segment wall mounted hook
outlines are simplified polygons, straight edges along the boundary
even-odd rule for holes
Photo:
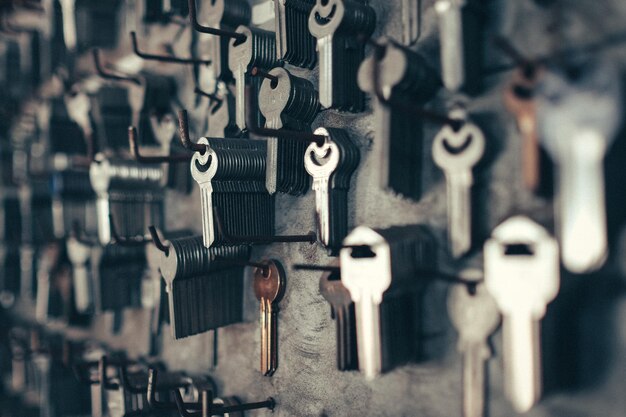
[[[192,58],[183,58],[171,56],[166,56],[146,53],[139,50],[137,41],[136,32],[132,31],[131,30],[130,34],[132,46],[134,53],[138,56],[146,60],[152,60],[156,61],[169,63],[188,64],[200,64],[207,65],[211,64],[211,60],[203,60]]]

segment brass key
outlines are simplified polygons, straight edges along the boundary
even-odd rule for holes
[[[504,89],[504,103],[507,108],[516,118],[518,127],[522,135],[523,143],[522,156],[523,178],[525,186],[530,190],[534,191],[538,189],[540,178],[540,159],[536,115],[536,101],[534,97],[535,89],[540,78],[542,71],[538,68],[534,68],[524,67],[514,72],[512,80],[508,86]]]
[[[255,294],[260,303],[261,354],[261,373],[266,376],[271,376],[276,371],[278,364],[278,333],[277,318],[279,309],[278,304],[284,295],[286,283],[284,270],[281,264],[275,260],[263,261],[268,266],[265,268],[256,268],[254,274],[254,280],[253,284]]]

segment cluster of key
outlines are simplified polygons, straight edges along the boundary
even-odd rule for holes
[[[526,413],[542,398],[540,323],[560,289],[561,264],[572,274],[594,273],[605,265],[609,254],[602,160],[621,126],[621,74],[612,62],[596,59],[565,68],[524,57],[501,37],[493,44],[517,61],[502,91],[502,103],[516,122],[522,141],[520,156],[521,190],[534,198],[550,200],[544,185],[552,180],[542,150],[552,159],[557,193],[554,197],[555,237],[542,218],[514,213],[483,237],[476,231],[475,174],[493,161],[490,138],[473,118],[470,103],[477,90],[475,60],[467,59],[482,12],[473,0],[434,0],[431,11],[438,21],[440,64],[414,46],[420,37],[421,1],[402,1],[402,40],[378,33],[376,9],[365,0],[273,0],[275,31],[254,23],[252,6],[247,0],[91,1],[68,0],[12,1],[6,11],[1,6],[1,91],[7,95],[0,124],[0,314],[12,319],[2,326],[0,349],[8,352],[7,394],[17,402],[10,416],[243,416],[246,410],[274,409],[274,398],[247,403],[234,396],[217,397],[217,384],[208,376],[170,370],[156,360],[163,348],[162,330],[168,327],[175,341],[245,322],[245,295],[252,292],[259,303],[259,372],[268,378],[279,371],[279,305],[287,290],[287,259],[254,258],[253,246],[280,243],[317,245],[323,252],[315,265],[293,265],[294,270],[320,270],[319,296],[328,302],[336,327],[336,368],[343,372],[361,372],[366,382],[416,361],[423,349],[418,333],[425,286],[436,280],[448,280],[447,314],[458,333],[458,350],[463,356],[463,417],[486,416],[487,362],[493,354],[489,338],[502,326],[505,395],[516,412]],[[446,231],[429,224],[407,224],[382,227],[351,223],[355,212],[353,178],[370,153],[379,161],[380,190],[418,205],[429,190],[424,190],[424,160],[444,174],[447,212]],[[150,337],[147,357],[133,356],[84,336],[98,317],[111,316],[109,333],[119,335],[129,310],[148,311]],[[314,201],[315,232],[277,236],[278,204],[308,198]],[[166,211],[193,194],[198,207],[174,207],[179,212],[200,213],[195,231],[170,226]],[[374,149],[351,125],[352,116],[372,112]],[[149,35],[156,28],[172,33],[172,43],[160,48]],[[459,266],[478,258],[482,268],[468,279]],[[432,110],[431,101],[442,93],[447,99],[443,110]],[[441,127],[432,137],[426,137],[426,123]],[[192,82],[193,97],[182,96]],[[65,327],[81,330],[71,338]]]

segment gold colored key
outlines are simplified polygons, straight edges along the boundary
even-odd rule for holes
[[[540,157],[537,128],[536,113],[536,101],[534,97],[535,89],[542,73],[542,69],[537,67],[528,67],[518,69],[514,73],[511,81],[504,91],[504,103],[508,110],[516,117],[519,130],[523,138],[522,160],[524,185],[530,190],[536,191],[539,185],[541,175],[540,168]]]
[[[253,285],[255,294],[260,303],[261,354],[260,366],[262,375],[271,376],[276,371],[278,364],[278,330],[277,321],[279,308],[278,304],[284,295],[286,283],[284,270],[281,264],[275,260],[263,261],[268,266],[265,268],[256,268],[254,272],[254,278]]]

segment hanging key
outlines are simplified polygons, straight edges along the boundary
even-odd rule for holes
[[[485,413],[486,362],[492,355],[489,343],[489,337],[500,324],[500,315],[497,305],[483,284],[478,283],[475,287],[475,291],[471,294],[468,286],[456,285],[450,290],[448,298],[448,310],[451,321],[458,333],[457,349],[463,356],[462,386],[463,390],[463,417],[483,417]]]
[[[241,131],[246,130],[246,122],[245,93],[247,85],[251,85],[258,94],[262,79],[250,76],[250,70],[255,67],[267,70],[280,64],[276,57],[275,33],[261,29],[239,26],[235,33],[240,37],[230,40],[229,49],[229,66],[235,81],[236,124]],[[259,112],[251,117],[258,122],[257,126],[263,125],[264,121]]]
[[[503,351],[505,382],[505,393],[517,412],[521,413],[529,411],[541,396],[541,374],[540,321],[546,311],[546,305],[556,297],[559,289],[559,258],[557,242],[542,227],[526,217],[519,216],[510,218],[494,229],[491,239],[487,241],[484,247],[485,265],[485,285],[495,300],[503,316]]]
[[[423,133],[423,122],[417,113],[406,108],[399,108],[409,101],[419,107],[432,98],[440,88],[440,82],[436,73],[422,56],[389,39],[380,40],[373,54],[363,61],[358,72],[358,85],[365,92],[371,95],[374,101],[375,135],[380,148],[381,178],[381,187],[418,201],[422,193]]]
[[[278,366],[278,304],[284,295],[286,286],[285,274],[281,264],[274,260],[267,262],[268,269],[257,268],[254,273],[254,279],[253,286],[255,295],[260,302],[261,357],[260,364],[261,373],[266,376],[272,376],[275,372]]]
[[[91,247],[83,242],[74,237],[69,237],[66,242],[68,258],[72,264],[72,279],[74,294],[74,301],[76,309],[79,313],[87,313],[92,306],[91,281],[89,274],[89,262],[91,254]]]
[[[348,231],[348,218],[347,195],[351,176],[358,164],[360,157],[358,149],[343,130],[334,128],[319,128],[313,133],[327,137],[324,143],[321,147],[315,143],[311,143],[305,153],[304,164],[307,171],[312,176],[316,203],[316,215],[319,241],[333,253],[337,251]]]
[[[554,72],[546,72],[538,88],[538,108],[540,139],[556,165],[557,169],[559,203],[555,205],[559,228],[558,234],[563,261],[566,268],[575,273],[591,272],[600,268],[608,257],[604,170],[603,163],[607,150],[616,137],[621,126],[622,98],[620,92],[621,79],[618,70],[610,63],[603,61],[594,61],[578,68],[575,76]]]
[[[339,269],[335,271],[328,271],[323,273],[320,279],[319,287],[321,295],[331,304],[331,316],[336,320],[336,339],[337,369],[341,371],[355,370],[359,369],[358,362],[355,307],[354,303],[348,290],[343,284],[341,280],[341,272]]]
[[[448,218],[448,232],[450,249],[452,254],[455,258],[461,256],[470,250],[472,242],[472,201],[473,169],[483,156],[485,148],[485,141],[482,131],[474,124],[460,116],[463,112],[459,114],[451,114],[453,118],[464,120],[463,125],[456,131],[449,125],[444,126],[434,139],[432,150],[433,160],[444,172],[447,184]]]
[[[311,124],[319,112],[319,105],[317,92],[310,81],[293,75],[283,68],[275,68],[268,72],[255,67],[251,70],[251,75],[265,78],[262,83],[258,96],[258,108],[266,121],[265,128],[272,129],[280,129],[284,128],[296,132],[309,132]],[[267,150],[266,185],[269,192],[273,194],[277,191],[297,196],[305,193],[309,185],[309,179],[302,162],[308,142],[296,139],[281,139],[274,137],[267,137]],[[249,126],[252,134],[256,132]]]
[[[299,67],[311,69],[315,66],[316,62],[315,40],[308,29],[307,24],[311,10],[315,4],[315,0],[273,0],[274,4],[274,8],[277,55],[277,59]]]
[[[320,102],[322,107],[354,112],[361,112],[364,108],[364,95],[359,89],[356,81],[358,68],[364,57],[365,43],[356,37],[370,37],[375,28],[376,18],[374,10],[361,2],[349,0],[317,0],[315,6],[311,11],[308,22],[309,30],[317,40],[317,46],[320,72],[319,77],[319,84]]]
[[[463,27],[463,9],[466,4],[466,0],[437,0],[434,6],[439,18],[439,27],[441,51],[441,67],[443,83],[446,88],[452,92],[456,92],[462,88],[465,82],[465,69]]]
[[[532,191],[536,191],[540,184],[541,174],[541,165],[539,143],[537,128],[537,102],[535,97],[537,84],[539,82],[543,70],[538,67],[529,67],[516,70],[511,81],[504,91],[504,102],[507,108],[515,117],[523,140],[522,149],[522,163],[523,179],[525,187]]]
[[[406,362],[415,357],[417,350],[414,338],[408,337],[414,333],[414,324],[415,293],[423,284],[424,271],[432,270],[434,245],[429,232],[422,226],[400,226],[382,230],[376,230],[361,226],[353,230],[344,241],[344,246],[340,253],[342,281],[350,293],[355,305],[357,328],[358,361],[360,369],[367,379],[372,379],[381,373]],[[394,334],[394,338],[389,338],[389,332]]]

